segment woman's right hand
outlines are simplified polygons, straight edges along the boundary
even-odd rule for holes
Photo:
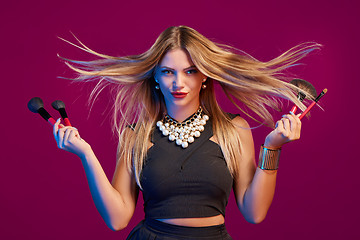
[[[56,122],[53,127],[53,132],[58,148],[75,154],[80,157],[84,157],[86,153],[88,153],[92,151],[91,147],[86,141],[81,138],[77,129],[73,127],[67,126],[63,126],[60,122],[60,117]],[[61,128],[58,127],[61,126]]]

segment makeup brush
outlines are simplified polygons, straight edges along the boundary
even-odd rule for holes
[[[38,97],[34,97],[27,103],[28,108],[31,112],[38,113],[48,122],[53,126],[55,123],[56,122],[51,116],[44,108],[44,105],[42,99]]]
[[[311,109],[320,99],[321,98],[322,98],[327,91],[327,89],[324,89],[316,98],[309,106],[300,116],[299,119],[301,120]]]
[[[71,126],[71,125],[66,112],[65,109],[65,104],[64,102],[60,100],[57,100],[51,103],[52,107],[56,110],[59,111],[60,114],[64,121],[66,127],[67,126]]]
[[[311,99],[310,96],[306,96],[306,95],[304,92],[310,93],[309,94],[314,98],[318,95],[317,94],[316,90],[313,85],[309,82],[302,79],[294,79],[289,83],[303,90],[304,91],[303,93],[302,91],[298,91],[297,98],[302,102],[305,98],[307,99]],[[297,110],[297,106],[295,104],[292,109],[290,111],[294,113],[295,114]]]

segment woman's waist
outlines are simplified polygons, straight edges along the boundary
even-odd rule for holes
[[[202,217],[182,218],[167,218],[155,219],[164,223],[180,226],[191,227],[205,227],[216,226],[224,224],[224,216],[220,214],[219,215],[207,217]]]

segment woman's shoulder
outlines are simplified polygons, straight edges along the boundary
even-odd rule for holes
[[[227,111],[226,115],[232,120],[238,116],[240,117],[240,114],[238,114],[228,113]]]
[[[232,123],[237,127],[244,128],[250,128],[249,124],[248,123],[245,119],[240,116],[240,114],[226,113],[229,117],[230,118]]]

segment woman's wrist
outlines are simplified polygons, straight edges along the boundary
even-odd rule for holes
[[[281,152],[281,148],[273,149],[266,147],[263,145],[262,144],[259,155],[258,167],[263,170],[277,170],[279,165],[280,154]]]
[[[261,145],[268,149],[275,150],[281,149],[282,145],[275,145],[271,143],[265,139],[265,141],[263,145]]]
[[[276,146],[263,144],[262,146],[265,148],[272,150],[277,150],[281,149],[281,146]]]
[[[89,149],[77,155],[80,157],[80,158],[82,162],[88,162],[95,157],[95,155],[92,149],[91,150],[91,146]]]

